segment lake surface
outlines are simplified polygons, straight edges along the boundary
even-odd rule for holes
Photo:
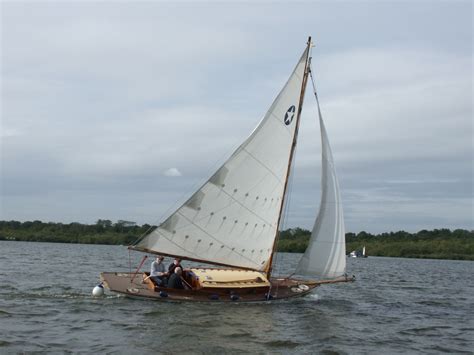
[[[370,257],[366,259],[348,259],[347,273],[356,275],[358,281],[354,283],[320,286],[308,297],[272,303],[241,304],[175,303],[130,299],[109,293],[104,298],[96,299],[90,296],[92,288],[97,284],[100,271],[129,271],[128,252],[125,247],[112,246],[0,241],[0,353],[36,352],[111,353],[149,354],[161,352],[224,353],[401,353],[474,353],[474,262]],[[289,274],[298,261],[300,254],[278,254],[276,271]],[[132,265],[137,266],[143,254],[132,253]],[[151,259],[145,264],[148,271]]]

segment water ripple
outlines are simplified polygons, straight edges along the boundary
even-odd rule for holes
[[[0,319],[5,319],[0,325],[0,353],[40,352],[57,353],[122,353],[143,354],[158,353],[295,353],[299,354],[408,353],[472,353],[474,335],[472,262],[441,261],[409,259],[369,258],[362,260],[348,260],[349,273],[358,275],[358,280],[351,284],[322,286],[306,297],[278,302],[261,302],[249,304],[167,303],[131,299],[108,292],[104,298],[91,298],[91,291],[101,270],[128,270],[128,261],[122,266],[123,249],[116,247],[54,244],[40,243],[0,242],[6,267],[0,275]],[[22,265],[20,255],[41,255],[41,260],[54,260],[54,263],[38,262],[38,269],[30,276],[20,280],[15,276]],[[283,265],[295,265],[299,256],[294,254],[280,254]],[[77,266],[65,279],[63,268],[72,263]],[[139,264],[141,255],[131,261]]]

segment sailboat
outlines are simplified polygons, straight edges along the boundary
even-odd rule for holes
[[[359,258],[367,258],[366,252],[366,248],[367,247],[363,246],[362,250],[353,250],[349,255],[350,257]]]
[[[306,295],[321,284],[353,281],[345,272],[346,264],[344,219],[338,182],[328,139],[315,89],[322,144],[322,194],[320,207],[308,246],[294,273],[289,276],[273,276],[272,268],[296,145],[306,87],[311,73],[311,36],[306,47],[289,78],[261,121],[250,135],[216,172],[185,202],[162,223],[128,248],[135,251],[178,258],[195,262],[201,266],[186,268],[181,276],[185,289],[175,289],[156,284],[146,273],[139,271],[147,256],[146,254],[135,272],[102,272],[101,277],[103,285],[110,290],[127,296],[172,301],[251,302],[275,300]]]

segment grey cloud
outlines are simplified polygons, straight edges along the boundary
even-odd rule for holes
[[[92,222],[99,218],[135,220],[140,223],[152,223],[166,217],[166,211],[179,206],[221,164],[254,128],[287,78],[309,34],[315,34],[314,65],[322,108],[340,178],[348,230],[382,231],[452,226],[472,228],[472,36],[469,6],[458,3],[371,4],[331,3],[302,4],[267,3],[249,4],[105,3],[2,4],[2,128],[1,133],[2,219],[35,219]],[[315,106],[308,86],[296,161],[288,226],[311,227],[319,202],[320,146]],[[183,176],[176,180],[161,176],[169,167],[178,167]]]

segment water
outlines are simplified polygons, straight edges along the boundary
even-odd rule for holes
[[[358,279],[355,283],[321,286],[309,297],[273,303],[242,304],[172,303],[130,299],[110,294],[100,300],[90,297],[92,288],[97,284],[99,271],[129,271],[128,252],[125,247],[0,241],[0,353],[36,352],[77,353],[123,353],[140,354],[181,352],[204,353],[381,353],[474,353],[474,262],[386,258],[348,259],[348,273],[356,275]],[[278,258],[280,272],[289,271],[299,259],[299,254],[280,254]],[[138,265],[142,254],[132,253],[133,265]]]

